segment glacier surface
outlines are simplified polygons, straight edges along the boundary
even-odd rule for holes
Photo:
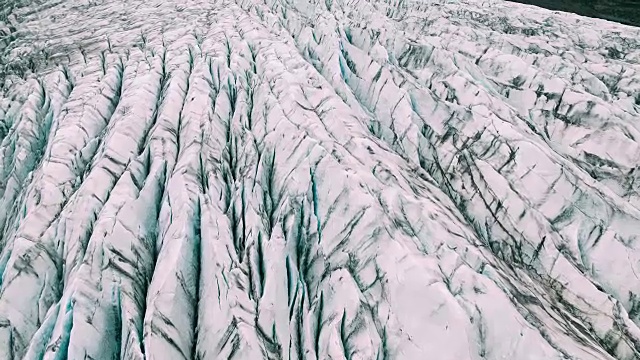
[[[3,0],[0,5],[0,359],[360,359],[517,360],[640,359],[640,32],[637,28],[495,0],[424,1],[408,0]]]

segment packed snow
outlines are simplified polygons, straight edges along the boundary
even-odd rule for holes
[[[640,359],[640,34],[638,28],[494,0],[185,0],[4,0],[0,14],[0,359],[224,359],[463,360]]]

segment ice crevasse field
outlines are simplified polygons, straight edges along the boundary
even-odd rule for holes
[[[471,360],[640,359],[640,28],[496,0],[34,0],[0,0],[0,359],[162,360],[199,359]]]

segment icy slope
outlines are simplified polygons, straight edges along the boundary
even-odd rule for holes
[[[0,359],[529,359],[636,359],[640,357],[640,147],[640,30],[633,28],[496,1],[328,0],[259,1],[53,0],[4,2],[0,8],[0,314]]]

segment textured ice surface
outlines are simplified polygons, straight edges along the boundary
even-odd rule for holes
[[[436,359],[440,360],[491,359],[638,359],[640,355],[640,73],[640,29],[497,1],[333,0],[187,0],[3,1],[0,15],[0,359]]]

